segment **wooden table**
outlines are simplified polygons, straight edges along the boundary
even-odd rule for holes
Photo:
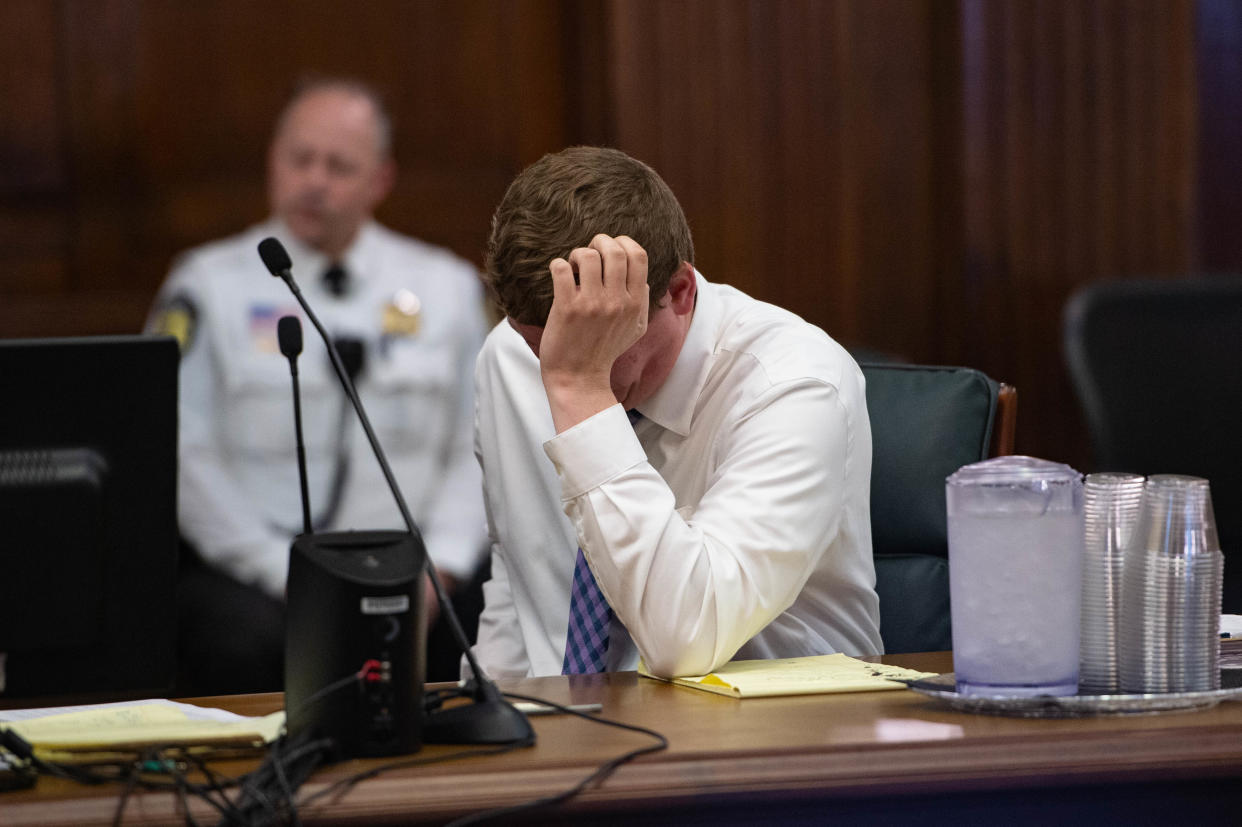
[[[1242,823],[1242,702],[1230,701],[1211,709],[1154,715],[1055,720],[994,717],[953,712],[909,690],[741,701],[620,673],[599,676],[538,678],[502,683],[504,688],[567,703],[601,702],[608,717],[653,728],[667,735],[671,748],[623,766],[603,783],[564,805],[531,813],[529,824],[588,821],[594,825],[649,823],[736,824],[909,823],[912,818],[956,819],[959,823]],[[301,818],[308,823],[440,823],[459,815],[551,794],[573,785],[607,758],[649,742],[645,737],[562,716],[533,717],[538,745],[507,754],[390,771],[360,783],[347,793],[303,808]],[[108,824],[114,814],[119,789],[79,786],[44,777],[35,790],[0,793],[0,825]],[[126,807],[126,824],[181,822],[178,804],[169,793],[137,793]],[[348,761],[320,770],[301,788],[303,796],[385,760]],[[249,715],[279,709],[279,694],[199,700]],[[952,668],[947,652],[883,657],[882,661],[938,673]],[[417,757],[456,751],[455,747],[427,746]],[[254,763],[225,762],[222,772],[241,772]],[[194,810],[200,820],[213,821],[213,810]]]

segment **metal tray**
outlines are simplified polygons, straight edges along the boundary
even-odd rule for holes
[[[1063,718],[1147,714],[1208,708],[1229,699],[1242,699],[1242,669],[1222,669],[1221,689],[1206,691],[1151,694],[1126,694],[1022,697],[1001,695],[969,696],[957,693],[954,673],[947,673],[919,680],[904,682],[913,690],[959,711],[1012,717]]]

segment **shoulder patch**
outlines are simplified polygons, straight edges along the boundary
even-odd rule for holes
[[[176,295],[165,304],[156,315],[153,327],[155,333],[172,336],[177,339],[181,352],[186,353],[194,342],[198,318],[198,314],[195,304],[185,295]]]

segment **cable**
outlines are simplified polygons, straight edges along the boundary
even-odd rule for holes
[[[603,780],[620,766],[642,755],[665,750],[669,744],[667,739],[663,734],[651,729],[608,719],[540,698],[505,691],[505,697],[545,705],[562,712],[604,725],[648,735],[655,739],[656,743],[635,749],[607,761],[573,787],[556,794],[515,805],[493,809],[465,816],[451,822],[444,827],[461,827],[561,803],[579,794],[593,784]]]
[[[316,691],[304,700],[294,709],[295,717],[313,704],[321,700],[332,693],[341,689],[353,682],[360,681],[365,674],[371,661],[367,661],[361,669],[329,684]],[[289,717],[287,713],[286,722]]]
[[[146,750],[129,760],[81,766],[64,766],[36,758],[31,747],[11,730],[0,731],[5,749],[30,762],[38,771],[85,784],[124,782],[112,823],[120,824],[134,789],[169,791],[179,796],[187,825],[196,825],[189,808],[190,795],[206,803],[221,815],[216,827],[254,827],[279,823],[300,824],[299,809],[324,798],[343,793],[359,783],[395,769],[443,763],[468,757],[500,755],[527,746],[525,741],[389,762],[336,781],[297,801],[296,792],[335,749],[335,741],[305,733],[292,738],[286,734],[270,745],[264,761],[255,770],[237,778],[223,778],[210,769],[205,758],[189,751],[184,745],[175,748]],[[506,691],[505,697],[540,704],[596,723],[649,736],[656,741],[607,760],[574,786],[555,794],[530,801],[467,815],[450,823],[450,827],[460,827],[562,803],[605,779],[623,764],[643,755],[667,749],[667,737],[651,729],[604,718],[540,698]],[[307,699],[307,704],[362,677],[369,667],[366,663],[358,672],[327,685]],[[206,780],[206,785],[191,782],[182,766],[195,768]],[[147,767],[158,767],[168,778],[149,777]],[[450,689],[437,696],[437,701],[459,694]],[[236,800],[231,799],[225,788],[238,788]]]
[[[314,770],[319,767],[335,748],[335,741],[325,738],[315,739],[306,733],[292,738],[284,736],[271,746],[267,757],[261,766],[242,778],[236,807],[240,812],[240,819],[232,820],[227,816],[219,825],[284,823],[287,819],[296,824],[301,823],[297,813],[298,804],[294,799],[295,792]]]
[[[526,744],[519,742],[495,746],[464,750],[432,756],[426,756],[387,763],[339,780],[299,801],[297,806],[302,807],[315,801],[340,791],[346,791],[358,783],[392,770],[415,766],[437,764],[474,756],[488,756],[504,754],[526,746]]]
[[[291,785],[278,754],[278,746],[280,738],[272,746],[273,767],[282,792],[289,805],[291,821],[295,827],[301,827],[301,821],[298,815],[296,806],[294,806],[294,789]]]
[[[635,749],[607,761],[573,787],[556,794],[527,802],[468,815],[449,823],[453,827],[459,827],[559,803],[571,798],[595,783],[604,779],[623,764],[642,755],[663,750],[668,747],[668,739],[659,732],[646,728],[600,717],[541,698],[506,692],[505,697],[541,704],[593,722],[650,736],[657,742]],[[297,807],[304,807],[320,799],[347,791],[357,784],[392,770],[440,763],[476,756],[489,756],[503,754],[523,747],[522,742],[490,748],[465,750],[434,756],[426,756],[387,763],[339,780],[299,801]],[[450,698],[457,694],[454,689],[441,690]]]

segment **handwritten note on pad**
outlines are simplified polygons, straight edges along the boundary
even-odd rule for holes
[[[807,694],[821,694],[903,689],[906,685],[898,681],[930,677],[934,674],[889,665],[869,663],[841,654],[794,658],[739,661],[731,661],[709,675],[673,678],[670,683],[739,698],[766,697]],[[653,675],[640,663],[639,674],[659,680],[667,680]]]

